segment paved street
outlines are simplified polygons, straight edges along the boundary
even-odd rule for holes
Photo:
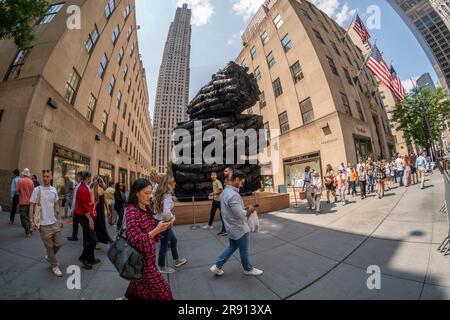
[[[435,173],[427,183],[427,189],[420,191],[418,185],[407,188],[396,188],[388,192],[383,200],[379,200],[373,196],[365,200],[349,197],[352,203],[345,207],[330,205],[324,205],[325,214],[317,217],[303,206],[265,215],[261,219],[261,233],[252,235],[251,242],[252,261],[255,266],[264,270],[264,276],[257,278],[247,277],[242,274],[238,254],[224,266],[225,274],[222,278],[213,276],[209,269],[226,244],[226,238],[216,236],[217,228],[211,231],[190,230],[188,226],[176,227],[180,254],[188,258],[189,262],[183,269],[167,277],[176,299],[450,299],[450,256],[444,257],[435,250],[447,233],[446,217],[438,212],[443,202],[443,183],[441,174]],[[67,275],[61,279],[54,277],[44,259],[44,250],[37,233],[30,239],[24,237],[18,215],[14,226],[7,225],[7,214],[2,214],[0,222],[0,299],[114,299],[124,293],[128,282],[121,279],[105,256],[106,246],[97,252],[103,262],[90,271],[82,271],[82,290],[68,290],[66,286]],[[71,225],[65,225],[63,246],[59,254],[59,260],[64,272],[68,265],[77,264],[82,242],[70,243],[65,240],[71,231]],[[371,264],[381,267],[381,290],[369,290],[366,285],[367,275],[366,270]]]

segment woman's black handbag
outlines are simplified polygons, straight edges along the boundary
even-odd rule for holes
[[[117,239],[111,246],[108,251],[107,255],[109,259],[115,267],[119,273],[121,277],[127,280],[131,281],[135,281],[143,279],[144,269],[144,262],[142,257],[140,253],[128,243],[127,237],[122,236],[126,230],[123,230],[119,232]]]

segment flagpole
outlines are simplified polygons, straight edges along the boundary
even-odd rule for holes
[[[376,38],[374,42],[374,43],[371,47],[371,49],[366,57],[364,62],[363,65],[354,79],[358,80],[360,76],[364,69],[365,64],[366,65],[370,58],[373,50],[376,44],[377,40]]]
[[[350,29],[352,26],[353,22],[355,22],[356,17],[358,14],[358,10],[356,10],[355,14],[353,16],[352,22],[349,23],[351,24],[349,24],[346,32],[345,33],[346,36],[350,30]],[[342,38],[342,39],[346,39],[344,38],[346,37]]]

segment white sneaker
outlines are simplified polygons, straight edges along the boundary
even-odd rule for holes
[[[212,272],[218,276],[222,276],[224,273],[225,272],[221,269],[220,269],[215,265],[214,265],[210,268],[211,272]]]
[[[52,268],[52,272],[58,277],[62,277],[63,275],[63,274],[57,265],[56,267],[54,267]]]
[[[187,263],[187,259],[181,258],[183,259],[177,259],[174,264],[175,267],[178,268],[182,266]]]
[[[203,226],[204,231],[205,230],[209,230],[208,229],[210,230],[213,229],[213,226],[211,225],[212,226],[207,225]]]
[[[166,266],[164,267],[158,267],[159,271],[164,274],[171,274],[175,272],[176,271],[172,268]]]
[[[50,262],[50,260],[47,254],[44,258],[47,262]]]
[[[118,301],[122,301],[129,300],[124,296],[122,297],[117,298],[114,300]]]
[[[254,268],[250,271],[244,271],[244,274],[250,276],[259,276],[263,274],[263,271],[255,268]]]

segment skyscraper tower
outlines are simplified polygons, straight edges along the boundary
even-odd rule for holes
[[[172,159],[172,133],[178,122],[182,121],[187,119],[186,111],[186,107],[189,101],[190,55],[191,27],[191,9],[188,9],[187,4],[183,4],[181,8],[177,8],[174,21],[171,23],[165,47],[159,74],[155,103],[152,164],[158,172],[165,173],[167,168],[167,163]]]
[[[433,66],[439,78],[440,84],[448,89],[450,88],[450,0],[387,0],[405,22],[418,40]]]

